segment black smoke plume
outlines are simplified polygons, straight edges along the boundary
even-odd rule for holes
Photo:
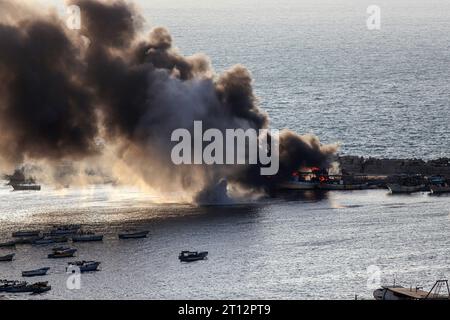
[[[260,176],[258,166],[239,166],[173,165],[170,159],[171,142],[170,137],[173,130],[179,128],[192,129],[195,120],[202,120],[204,129],[260,129],[269,127],[268,115],[260,109],[253,91],[251,74],[245,67],[238,65],[219,75],[214,73],[208,57],[202,54],[185,57],[174,48],[171,35],[165,28],[155,28],[145,35],[143,31],[144,19],[133,5],[121,0],[102,1],[86,0],[71,0],[66,3],[80,6],[81,12],[81,31],[69,30],[62,19],[51,13],[38,12],[33,8],[17,5],[11,0],[0,0],[0,159],[4,165],[17,166],[29,161],[37,161],[53,166],[65,161],[100,164],[111,169],[109,173],[125,183],[141,183],[156,190],[186,192],[192,198],[194,194],[216,184],[223,186],[223,179],[246,188],[262,188],[289,175],[292,171],[301,167],[330,165],[330,158],[336,151],[336,145],[323,146],[315,136],[300,136],[290,131],[283,131],[280,136],[280,175],[271,179]]]

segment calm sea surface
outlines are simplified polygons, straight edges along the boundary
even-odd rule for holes
[[[60,298],[69,299],[183,299],[232,298],[336,299],[371,298],[370,279],[377,279],[376,275],[367,271],[378,270],[381,284],[392,284],[394,278],[401,284],[408,286],[422,285],[429,289],[437,278],[447,278],[450,274],[449,210],[450,197],[433,197],[421,193],[411,196],[390,196],[383,190],[318,193],[295,193],[261,201],[257,203],[223,207],[198,207],[187,205],[156,205],[153,199],[135,190],[94,187],[82,190],[70,189],[64,192],[46,189],[39,193],[12,192],[6,187],[0,187],[0,237],[6,240],[14,230],[25,228],[47,228],[54,224],[81,223],[86,229],[106,234],[103,243],[73,244],[79,251],[76,259],[102,261],[102,272],[83,274],[81,290],[67,290],[66,283],[68,276],[65,272],[66,262],[74,259],[48,260],[46,256],[53,246],[18,246],[16,250],[0,250],[1,254],[16,252],[16,261],[0,264],[0,278],[21,279],[21,271],[48,266],[52,268],[45,278],[53,287],[52,291],[41,296],[7,295],[11,299],[29,298],[46,299]],[[180,263],[177,258],[179,252],[186,249],[210,251],[209,260],[186,264]],[[124,228],[141,228],[151,230],[148,239],[126,241],[117,239],[117,232]]]
[[[185,298],[243,298],[334,299],[371,298],[372,290],[368,286],[368,279],[376,279],[376,274],[368,276],[367,269],[379,268],[381,284],[392,284],[393,279],[406,286],[421,285],[429,289],[436,279],[450,277],[450,219],[450,197],[431,197],[423,193],[407,196],[391,196],[382,190],[292,194],[236,206],[218,207],[199,207],[177,204],[156,204],[158,200],[133,189],[104,187],[82,189],[53,190],[46,187],[40,192],[11,192],[9,187],[0,186],[0,239],[7,240],[13,230],[25,228],[46,228],[54,224],[81,223],[88,229],[106,234],[104,242],[74,245],[79,251],[77,259],[95,259],[102,262],[102,272],[83,275],[81,289],[73,291],[66,289],[65,260],[54,261],[46,259],[51,247],[19,246],[13,263],[0,263],[0,278],[20,279],[21,271],[47,266],[52,268],[46,279],[54,289],[38,298],[90,299]],[[237,62],[246,65],[253,73],[256,91],[275,128],[287,127],[302,133],[315,133],[326,142],[342,142],[342,153],[369,156],[437,158],[450,155],[450,1],[377,1],[383,11],[381,31],[368,31],[366,27],[366,9],[372,2],[355,0],[337,1],[191,1],[180,5],[180,1],[163,1],[138,1],[150,25],[164,25],[170,29],[179,48],[184,54],[207,53],[219,73]],[[152,233],[148,239],[119,242],[116,231],[129,227],[149,229]],[[185,264],[178,262],[177,255],[183,249],[206,250],[210,252],[208,261]],[[7,298],[18,299],[30,296],[14,295]],[[0,249],[0,256],[10,251]]]

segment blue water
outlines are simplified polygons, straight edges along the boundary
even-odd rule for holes
[[[275,1],[191,1],[187,2],[172,1],[138,1],[145,13],[149,26],[160,25],[168,27],[181,51],[186,54],[203,52],[210,56],[217,72],[222,71],[237,63],[245,64],[253,73],[256,91],[265,110],[269,112],[274,128],[291,128],[299,133],[315,133],[325,142],[338,142],[342,144],[341,153],[366,156],[435,158],[450,155],[450,36],[450,4],[447,0],[376,1],[381,8],[381,31],[369,31],[366,26],[366,9],[374,1],[359,0],[327,1],[323,0],[307,1],[287,0]]]

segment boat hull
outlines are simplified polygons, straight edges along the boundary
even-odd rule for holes
[[[425,187],[425,185],[410,186],[406,186],[398,184],[388,184],[387,186],[390,191],[392,194],[407,193],[411,193],[418,192],[422,191]]]
[[[430,190],[432,194],[437,194],[450,193],[450,186],[443,187],[441,186],[430,186]]]
[[[283,190],[313,190],[317,188],[318,187],[318,183],[307,182],[299,181],[289,181],[278,184],[278,189]]]
[[[11,242],[0,243],[0,248],[15,248],[16,243],[13,241],[9,241]]]
[[[51,259],[65,258],[74,257],[74,254],[78,251],[75,249],[70,249],[72,250],[68,250],[61,252],[54,252],[48,255],[48,258]]]
[[[14,191],[39,191],[41,190],[41,186],[39,185],[25,185],[17,184],[19,185],[13,184],[12,185]]]
[[[23,271],[22,274],[23,277],[32,277],[41,276],[45,276],[50,268],[44,268],[35,270],[27,271]]]
[[[0,257],[0,262],[11,262],[13,259],[15,255],[16,254],[7,254],[9,255],[1,256]]]
[[[103,236],[101,235],[97,236],[76,236],[72,237],[72,241],[75,242],[96,242],[103,241]]]
[[[195,255],[191,254],[192,255],[184,255],[183,253],[179,255],[179,260],[182,262],[191,262],[203,260],[206,260],[208,255],[208,252],[200,252]]]
[[[40,231],[36,230],[34,231],[22,231],[14,232],[11,236],[15,238],[36,237],[40,235]]]
[[[81,273],[88,272],[92,272],[99,271],[98,266],[99,268],[100,262],[91,262],[81,265],[77,264],[73,264],[69,263],[69,268],[72,267],[77,267],[79,268]]]
[[[126,234],[127,233],[119,234],[119,239],[138,239],[145,238],[147,237],[149,232],[145,231],[145,232],[132,233]]]
[[[346,184],[331,184],[323,183],[318,186],[319,189],[324,190],[343,190],[341,191],[350,190],[361,190],[366,189],[368,188],[368,184],[358,184],[354,185]]]

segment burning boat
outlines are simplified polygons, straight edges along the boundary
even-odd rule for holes
[[[319,184],[319,180],[318,180],[315,171],[308,172],[294,171],[292,175],[289,180],[279,183],[277,187],[281,190],[313,190],[317,188]]]
[[[297,190],[312,190],[316,189],[325,190],[360,190],[369,188],[366,176],[360,176],[344,174],[338,175],[330,175],[326,169],[312,168],[310,172],[306,172],[296,171],[292,173],[292,177],[288,180],[283,182],[278,185],[278,189]]]
[[[24,173],[24,169],[20,169],[16,169],[13,175],[6,175],[5,177],[8,181],[7,185],[8,185],[12,186],[14,191],[38,191],[42,190],[40,185],[36,183],[35,179],[32,177],[27,178]]]

